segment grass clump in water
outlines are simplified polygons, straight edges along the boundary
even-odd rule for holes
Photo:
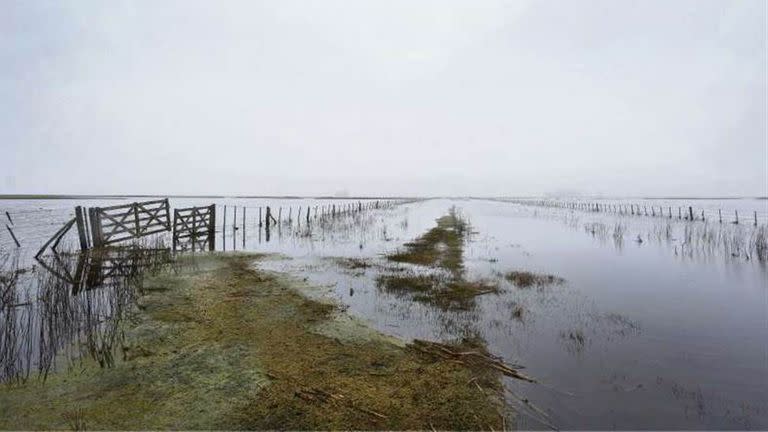
[[[420,237],[413,241],[405,244],[405,249],[387,256],[390,261],[429,266],[437,266],[458,275],[463,272],[462,257],[464,240],[469,231],[469,223],[461,217],[456,208],[452,207],[447,215],[437,219],[437,226],[431,229]]]
[[[467,310],[472,308],[475,297],[480,295],[499,292],[499,287],[497,283],[485,280],[469,281],[459,278],[447,278],[432,274],[415,274],[411,272],[407,274],[382,275],[377,278],[377,286],[387,292],[398,294],[412,294],[412,300],[436,306],[445,310]]]
[[[541,274],[525,271],[512,271],[505,274],[504,278],[518,288],[528,288],[533,286],[540,287],[555,285],[559,285],[565,282],[564,279],[553,275]]]
[[[466,310],[474,307],[474,298],[479,295],[499,292],[498,283],[484,280],[470,281],[465,279],[463,263],[463,247],[465,239],[470,231],[469,223],[460,215],[456,208],[452,206],[447,215],[437,219],[437,225],[412,242],[405,244],[405,249],[387,256],[390,261],[407,263],[425,266],[437,267],[446,273],[432,274],[409,272],[403,274],[378,276],[377,285],[389,293],[413,293],[413,300],[437,306],[445,310]]]

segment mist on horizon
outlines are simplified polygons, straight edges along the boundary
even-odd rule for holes
[[[0,194],[174,194],[344,196],[536,196],[768,196],[767,5],[762,1],[610,1],[582,2],[525,1],[355,2],[199,2],[161,1],[148,4],[137,2],[9,2],[0,18]]]

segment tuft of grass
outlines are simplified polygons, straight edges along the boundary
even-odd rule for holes
[[[447,278],[432,274],[421,274],[408,273],[395,275],[382,275],[377,278],[377,284],[379,288],[391,293],[401,294],[406,293],[413,294],[412,300],[436,306],[444,310],[468,310],[473,307],[475,297],[486,294],[499,292],[499,285],[493,281],[484,280],[468,281],[461,278]]]
[[[336,260],[339,265],[344,268],[350,270],[354,270],[367,269],[373,267],[373,264],[369,260],[358,258],[340,258]]]
[[[528,288],[533,286],[540,287],[554,285],[558,285],[564,283],[564,279],[553,275],[539,274],[526,271],[510,271],[504,275],[504,278],[519,288]]]
[[[523,307],[519,304],[515,304],[512,308],[512,316],[515,320],[522,321],[523,321],[524,316],[525,312]]]

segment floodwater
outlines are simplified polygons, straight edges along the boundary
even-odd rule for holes
[[[523,429],[547,429],[546,423],[564,429],[768,429],[768,273],[767,265],[744,251],[745,242],[709,245],[688,237],[686,227],[705,224],[524,206],[504,202],[477,200],[428,200],[321,222],[298,225],[295,213],[293,223],[270,229],[269,240],[257,220],[259,206],[288,207],[327,205],[332,201],[288,200],[228,200],[215,203],[228,206],[227,222],[217,213],[220,224],[216,249],[276,252],[284,257],[260,262],[260,268],[289,272],[325,288],[317,294],[335,298],[352,313],[384,332],[406,339],[417,338],[446,341],[465,336],[481,336],[492,353],[502,356],[507,363],[524,365],[526,374],[540,381],[535,385],[505,377],[507,401],[520,412],[517,427]],[[476,297],[474,307],[465,311],[447,311],[378,289],[374,279],[390,265],[383,256],[424,233],[454,205],[470,222],[473,233],[465,245],[464,259],[469,279],[494,278],[501,281],[503,292]],[[565,284],[518,289],[498,276],[511,270],[539,272],[565,278]],[[11,215],[56,204],[52,214],[67,212],[75,203],[17,202]],[[727,230],[729,237],[751,238],[755,229],[747,224],[708,225],[710,230]],[[351,270],[338,264],[337,258],[365,258],[376,266]],[[765,211],[766,201],[746,200],[737,203],[740,212]],[[172,207],[210,204],[210,200],[171,200]],[[234,229],[233,206],[248,206],[244,225],[240,208]]]

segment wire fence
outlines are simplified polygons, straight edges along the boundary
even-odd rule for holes
[[[718,206],[716,201],[702,205],[672,201],[647,201],[635,202],[623,200],[610,201],[606,200],[599,201],[577,200],[543,199],[511,199],[503,201],[523,205],[598,213],[605,213],[626,216],[674,219],[695,222],[705,222],[760,225],[768,224],[768,200],[754,200],[757,204],[753,206],[745,206],[740,209],[736,208],[723,208]]]

